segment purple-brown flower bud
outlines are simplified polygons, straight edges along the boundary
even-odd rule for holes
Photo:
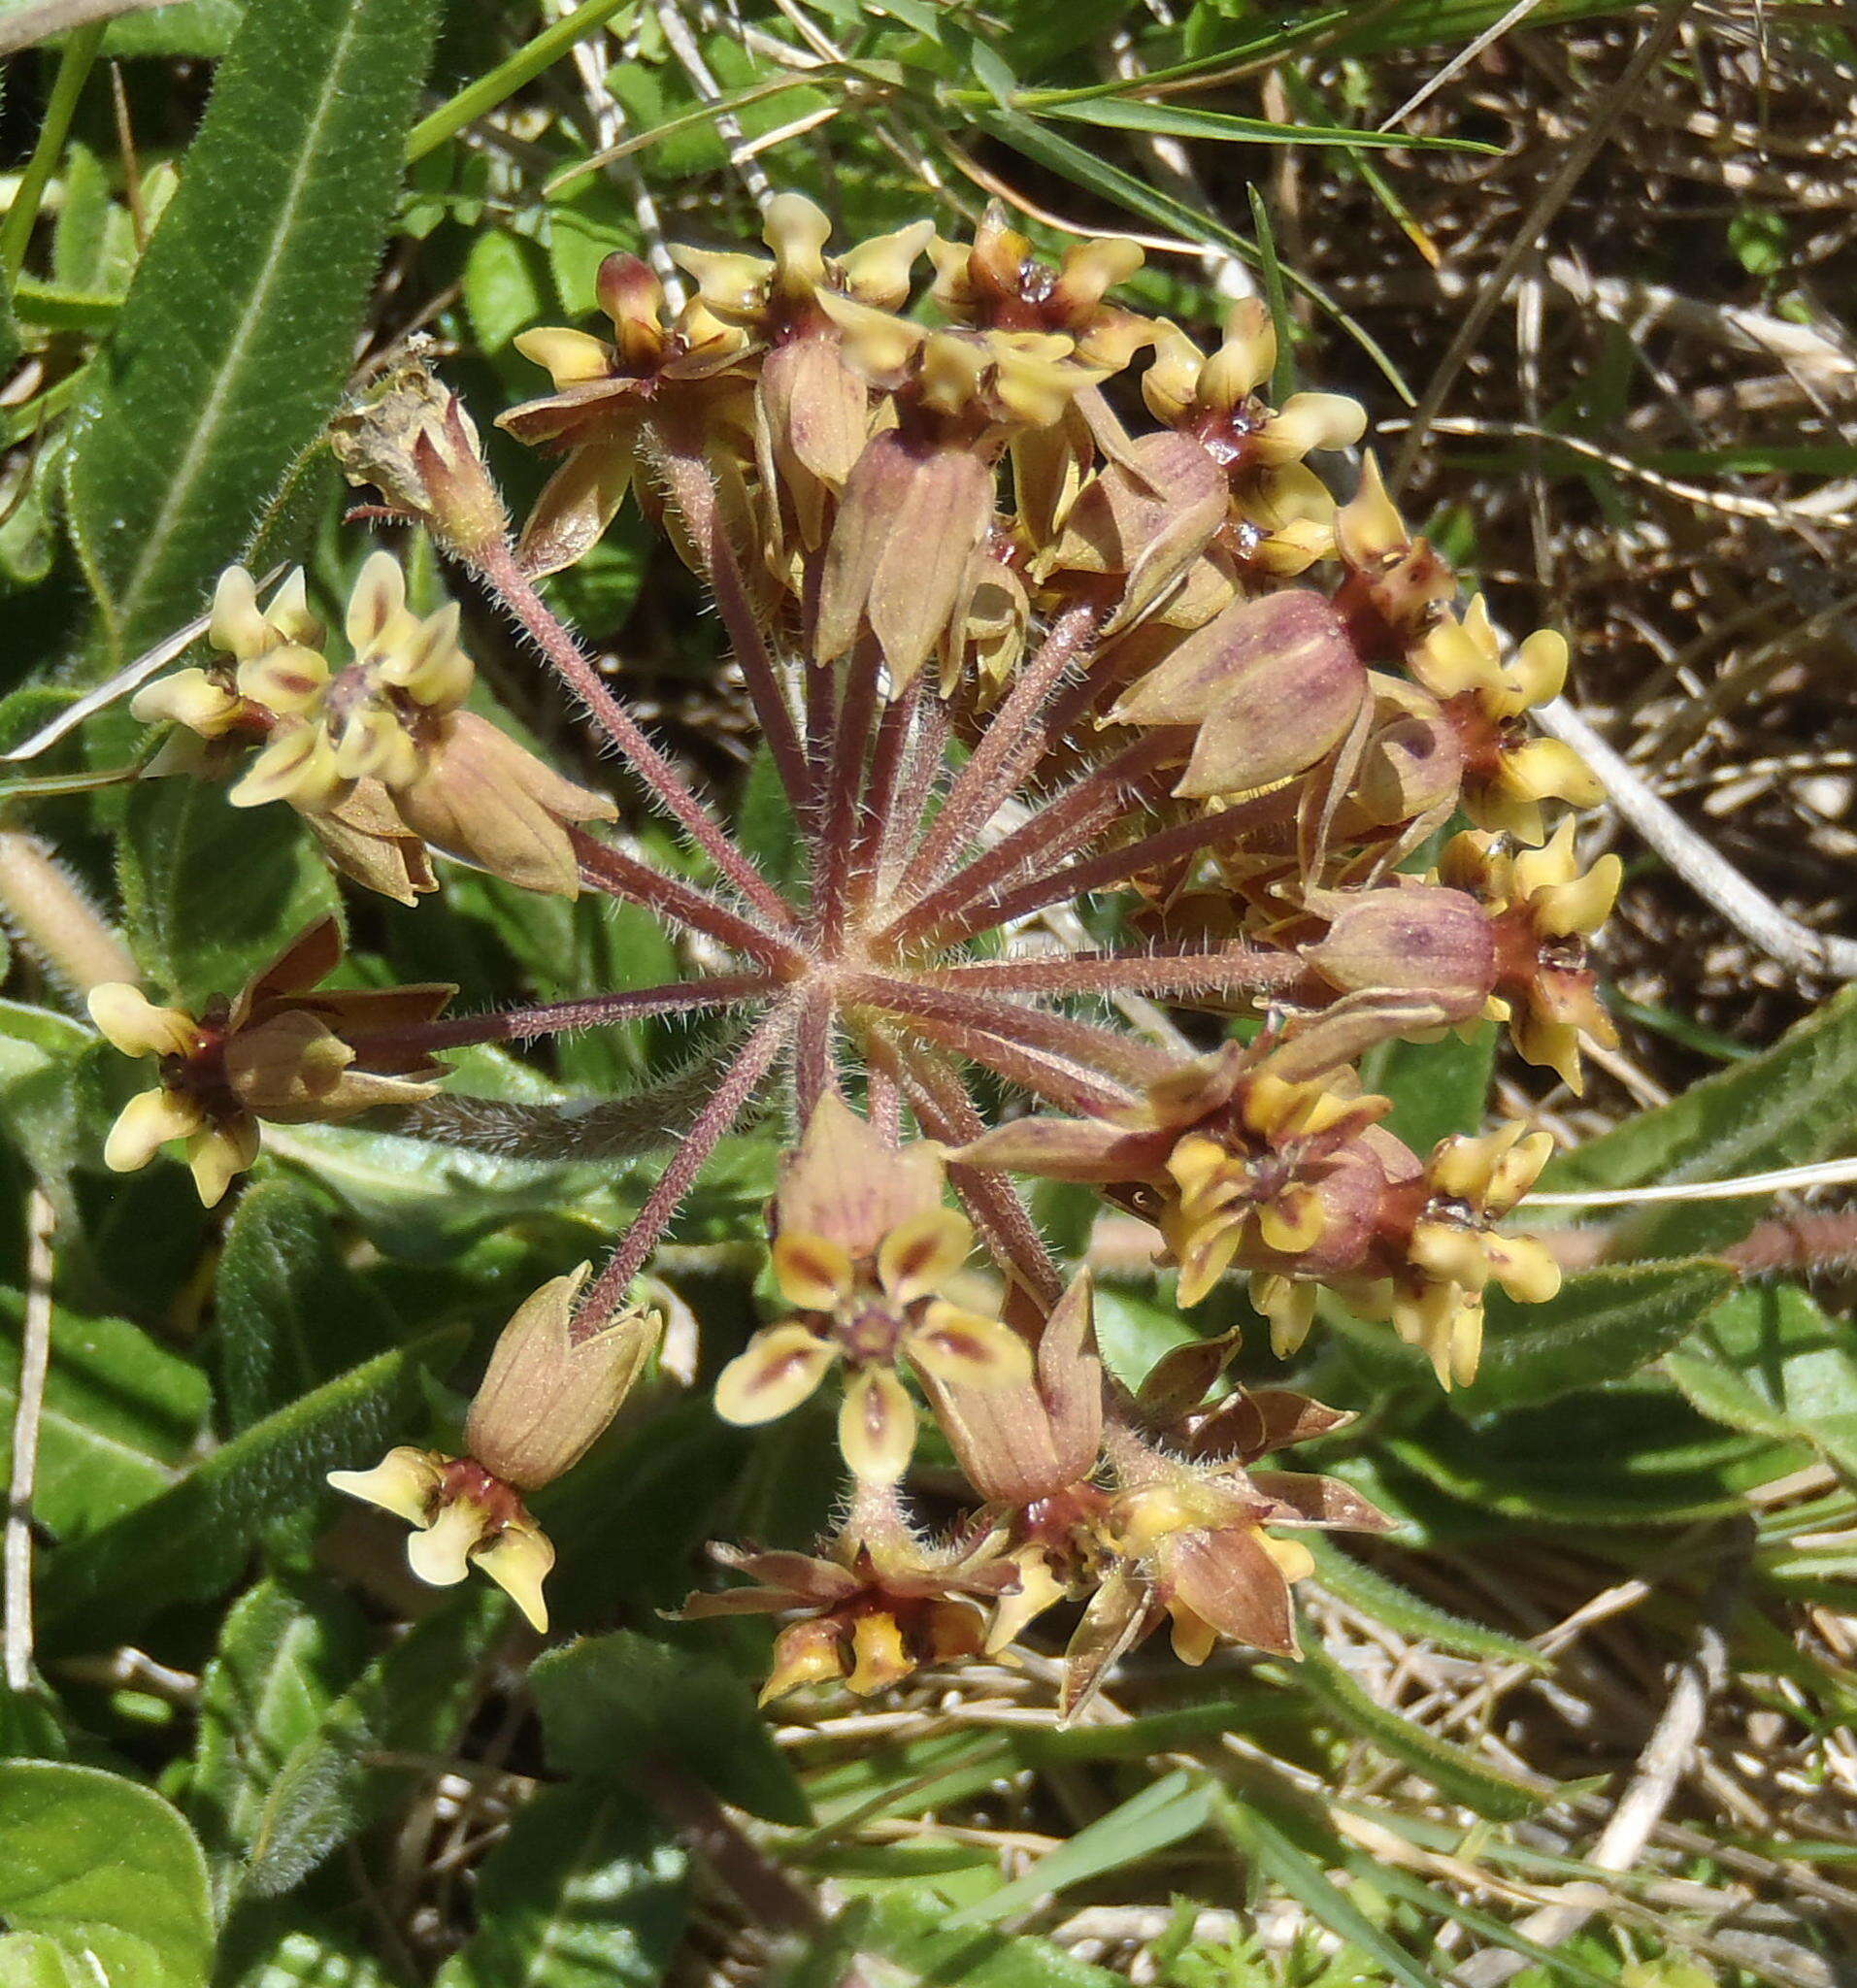
[[[1266,786],[1304,771],[1335,746],[1352,724],[1367,694],[1367,676],[1343,625],[1320,596],[1303,589],[1291,589],[1235,605],[1182,642],[1173,654],[1126,692],[1112,714],[1118,721],[1144,726],[1194,726],[1196,731],[1188,766],[1175,792],[1185,798],[1204,798]]]
[[[1455,1020],[1477,1015],[1495,984],[1497,968],[1495,941],[1489,916],[1478,902],[1458,890],[1413,882],[1402,882],[1364,891],[1310,893],[1310,909],[1332,920],[1320,943],[1303,947],[1304,956],[1335,986],[1345,992],[1375,988],[1409,989],[1433,994]]]
[[[576,1340],[572,1328],[576,1301],[591,1268],[584,1263],[572,1273],[547,1281],[521,1305],[501,1333],[465,1424],[466,1448],[493,1474],[524,1492],[551,1482],[578,1462],[617,1412],[663,1334],[660,1314],[628,1308],[592,1334]]]

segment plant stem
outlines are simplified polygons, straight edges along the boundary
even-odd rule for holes
[[[779,673],[761,628],[721,515],[713,477],[699,450],[666,445],[656,452],[656,462],[704,568],[763,736],[791,805],[799,812],[809,785],[807,761]]]
[[[405,160],[410,166],[503,102],[542,73],[577,43],[610,23],[622,11],[635,12],[637,0],[583,0],[580,6],[532,38],[526,44],[420,120],[409,135]]]
[[[1001,1176],[950,1161],[947,1176],[995,1262],[1012,1274],[1046,1307],[1056,1304],[1064,1280],[1017,1190]],[[885,1032],[874,1031],[870,1043],[873,1065],[885,1070],[900,1081],[925,1133],[949,1144],[961,1145],[978,1137],[986,1127],[959,1077],[932,1052],[894,1042]]]
[[[978,900],[960,911],[944,917],[935,929],[938,940],[945,945],[1065,901],[1124,882],[1138,876],[1251,832],[1257,825],[1246,810],[1254,803],[1173,825],[1115,848],[1105,850],[1006,891]]]
[[[821,816],[815,840],[817,891],[815,913],[822,942],[829,954],[842,942],[849,910],[849,881],[859,831],[859,802],[863,793],[866,750],[878,701],[879,653],[869,637],[859,640],[846,670],[825,763]]]
[[[1143,954],[1089,952],[1045,958],[978,960],[924,972],[927,984],[990,993],[1021,992],[1049,997],[1128,993],[1180,997],[1277,987],[1301,977],[1307,969],[1295,953],[1232,946],[1218,949]]]
[[[667,921],[703,934],[773,970],[791,969],[803,963],[804,956],[792,942],[775,936],[697,887],[671,877],[573,826],[569,833],[583,882],[607,894],[647,909]]]
[[[81,94],[96,56],[108,22],[98,21],[72,31],[61,52],[40,133],[0,229],[0,286],[10,295],[21,272],[48,184],[60,160]]]
[[[696,1117],[611,1259],[578,1306],[568,1338],[577,1345],[596,1335],[624,1302],[631,1283],[652,1252],[713,1151],[739,1117],[755,1089],[775,1062],[796,1020],[797,1000],[788,996],[759,1020]]]
[[[846,976],[840,990],[843,1001],[959,1027],[968,1027],[1064,1058],[1093,1077],[1144,1085],[1174,1068],[1177,1060],[1167,1052],[1123,1034],[1075,1016],[1048,1012],[1023,1002],[876,973],[857,973]]]
[[[796,1031],[795,1059],[796,1119],[802,1132],[825,1094],[839,1087],[833,1047],[837,1018],[833,1000],[821,989],[809,989],[802,999]]]
[[[858,914],[866,911],[880,883],[902,815],[897,806],[899,786],[912,749],[923,678],[919,671],[901,693],[887,701],[879,717],[847,885],[851,910]]]
[[[946,801],[904,873],[901,889],[908,890],[937,880],[960,845],[982,827],[1045,750],[1045,730],[1032,722],[1044,702],[1083,648],[1103,616],[1096,603],[1082,602],[1064,609],[990,720],[975,751],[955,779]]]
[[[935,930],[935,920],[962,908],[986,888],[1028,866],[1052,844],[1070,849],[1083,845],[1126,809],[1144,780],[1162,766],[1175,748],[1155,738],[1134,741],[1099,768],[1092,770],[974,860],[896,915],[887,931],[901,938],[914,937]]]
[[[777,995],[786,983],[768,975],[726,976],[473,1015],[454,1016],[416,1026],[348,1037],[360,1065],[490,1043],[530,1041],[555,1034],[658,1014],[725,1007]]]
[[[792,926],[793,916],[787,906],[612,693],[578,641],[550,611],[519,568],[508,543],[498,543],[483,557],[481,574],[503,604],[536,642],[553,668],[617,746],[654,799],[679,822],[722,874],[776,929]]]

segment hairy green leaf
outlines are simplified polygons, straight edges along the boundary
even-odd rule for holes
[[[744,1684],[717,1660],[621,1631],[546,1653],[531,1672],[531,1682],[542,1715],[547,1758],[556,1771],[624,1778],[656,1757],[708,1784],[720,1798],[772,1820],[799,1826],[810,1820],[806,1797]]]
[[[433,40],[435,0],[249,0],[178,188],[143,261],[76,419],[68,480],[71,520],[99,604],[108,659],[116,664],[197,611],[216,570],[237,557],[254,518],[330,413],[347,369],[400,175],[405,138]]]
[[[1700,1081],[1661,1108],[1630,1117],[1609,1132],[1556,1159],[1540,1184],[1553,1189],[1607,1188],[1727,1179],[1749,1173],[1812,1162],[1857,1147],[1857,989],[1847,989],[1830,1000],[1766,1052]],[[1609,1252],[1618,1258],[1684,1256],[1719,1248],[1744,1235],[1769,1203],[1765,1194],[1741,1199],[1648,1206],[1622,1218]]]
[[[544,1790],[524,1806],[480,1874],[478,1932],[439,1973],[439,1988],[641,1988],[661,1979],[686,1919],[685,1854],[648,1808],[612,1784],[582,1782]]]
[[[411,1408],[420,1369],[454,1356],[461,1336],[447,1329],[388,1352],[295,1402],[236,1437],[166,1491],[90,1537],[49,1556],[44,1582],[44,1635],[50,1644],[80,1639],[86,1647],[130,1631],[165,1606],[218,1594],[235,1579],[249,1548],[269,1520],[318,1494],[327,1469],[373,1462]]]
[[[316,1734],[330,1706],[362,1662],[364,1628],[356,1609],[332,1590],[304,1583],[264,1581],[245,1595],[226,1616],[217,1651],[203,1679],[194,1768],[186,1804],[215,1861],[214,1887],[222,1906],[249,1870],[259,1872],[278,1858],[281,1828],[289,1815],[290,1764],[303,1742]]]
[[[57,1307],[51,1318],[51,1351],[40,1426],[40,1451],[34,1508],[37,1518],[61,1540],[75,1540],[111,1522],[168,1488],[204,1424],[210,1393],[205,1375],[124,1319],[87,1317]],[[17,1399],[22,1299],[16,1292],[0,1291],[0,1460],[10,1456],[12,1421]]]
[[[194,1007],[213,994],[232,995],[307,926],[336,911],[339,899],[330,873],[314,852],[308,834],[286,807],[248,811],[231,808],[221,788],[186,778],[141,782],[131,795],[119,849],[118,875],[127,932],[139,963],[182,1005]]]
[[[178,1811],[150,1790],[111,1773],[63,1763],[17,1761],[0,1764],[0,1924],[18,1934],[35,1935],[86,1967],[71,1978],[119,1988],[201,1988],[211,1964],[212,1933],[204,1857]],[[42,1971],[17,1976],[27,1981],[59,1978]]]
[[[1848,1324],[1832,1319],[1806,1292],[1789,1286],[1760,1285],[1736,1292],[1689,1338],[1664,1357],[1663,1369],[1700,1411],[1730,1427],[1771,1437],[1803,1439],[1847,1474],[1857,1476],[1857,1352]]]

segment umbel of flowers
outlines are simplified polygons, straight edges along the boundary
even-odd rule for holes
[[[1522,1058],[1578,1089],[1580,1035],[1611,1039],[1582,950],[1617,893],[1616,858],[1580,868],[1568,811],[1599,798],[1588,770],[1528,723],[1565,678],[1566,645],[1540,632],[1509,655],[1437,551],[1401,519],[1369,454],[1355,495],[1339,506],[1310,459],[1361,439],[1364,411],[1330,393],[1265,397],[1278,355],[1264,310],[1239,304],[1214,349],[1110,298],[1141,261],[1127,243],[1082,243],[1051,267],[994,213],[964,245],[920,224],[841,248],[812,203],[783,194],[765,213],[766,254],[679,249],[696,294],[678,311],[641,261],[613,255],[599,272],[597,328],[535,329],[517,342],[550,384],[499,422],[557,464],[527,523],[512,529],[461,406],[416,362],[382,381],[337,422],[337,454],[381,514],[419,524],[512,620],[689,846],[674,874],[602,832],[616,807],[517,746],[476,679],[453,609],[415,615],[391,557],[366,560],[333,647],[293,575],[265,601],[236,569],[221,581],[203,662],[145,689],[137,712],[174,728],[149,772],[225,780],[228,806],[292,808],[351,882],[415,907],[444,857],[533,889],[640,905],[697,944],[686,978],[528,1009],[439,1019],[446,989],[318,995],[337,951],[319,935],[202,1017],[101,989],[98,1025],[160,1073],[112,1136],[113,1166],[183,1139],[209,1202],[257,1154],[261,1121],[339,1118],[428,1091],[448,1047],[698,1009],[734,1016],[651,1191],[599,1271],[552,1280],[511,1322],[456,1454],[406,1449],[337,1483],[413,1522],[415,1568],[439,1581],[482,1567],[538,1620],[549,1550],[522,1502],[595,1441],[649,1352],[633,1290],[718,1141],[778,1087],[793,1135],[771,1212],[767,1323],[710,1361],[720,1414],[756,1425],[832,1390],[852,1488],[843,1527],[815,1555],[717,1548],[751,1584],[692,1597],[686,1612],[784,1615],[770,1692],[842,1676],[856,1692],[1012,1641],[1059,1603],[1077,1607],[1067,1705],[1163,1621],[1188,1663],[1221,1640],[1290,1652],[1305,1529],[1385,1523],[1345,1485],[1258,1461],[1343,1419],[1288,1389],[1217,1391],[1228,1342],[1190,1347],[1133,1397],[1096,1357],[1088,1278],[1053,1259],[1021,1192],[1026,1176],[1079,1183],[1149,1221],[1186,1310],[1238,1277],[1279,1357],[1294,1355],[1326,1300],[1418,1345],[1445,1387],[1475,1378],[1488,1287],[1534,1303],[1558,1283],[1547,1252],[1505,1228],[1552,1143],[1518,1122],[1411,1151],[1360,1074],[1376,1046],[1502,1023]],[[628,504],[662,530],[713,597],[806,858],[801,884],[778,887],[637,720],[535,583],[584,555]],[[924,1539],[906,1501],[922,1411],[938,1420],[974,1494],[950,1537]]]

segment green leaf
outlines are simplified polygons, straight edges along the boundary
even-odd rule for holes
[[[624,1988],[660,1981],[680,1937],[687,1911],[684,1853],[647,1808],[613,1785],[582,1782],[542,1791],[518,1812],[506,1838],[481,1869],[478,1892],[478,1932],[441,1970],[437,1988]]]
[[[1806,1292],[1787,1285],[1760,1285],[1735,1292],[1693,1336],[1664,1357],[1663,1370],[1697,1408],[1717,1422],[1758,1435],[1804,1440],[1847,1475],[1857,1476],[1857,1357],[1848,1324],[1830,1318]]]
[[[1761,1055],[1699,1081],[1664,1107],[1635,1116],[1554,1162],[1540,1183],[1546,1189],[1615,1188],[1732,1178],[1743,1174],[1818,1161],[1857,1145],[1857,989],[1845,989]],[[1616,1257],[1689,1256],[1716,1249],[1742,1237],[1768,1206],[1768,1196],[1647,1207],[1624,1216],[1609,1250]]]
[[[811,1820],[808,1802],[787,1761],[775,1745],[746,1687],[716,1660],[624,1631],[545,1653],[531,1670],[530,1682],[541,1711],[547,1754],[555,1772],[596,1774],[624,1781],[637,1764],[659,1756],[710,1786],[721,1799],[773,1821],[799,1826]]]
[[[86,1648],[127,1634],[166,1605],[217,1595],[235,1580],[249,1549],[270,1519],[319,1494],[323,1475],[330,1467],[373,1462],[413,1409],[419,1370],[453,1358],[463,1335],[445,1329],[381,1355],[243,1432],[161,1494],[90,1537],[49,1555],[44,1581],[44,1637],[50,1645],[80,1640]]]
[[[1329,1931],[1366,1951],[1404,1988],[1438,1988],[1438,1981],[1364,1913],[1353,1898],[1331,1881],[1321,1864],[1256,1799],[1239,1800],[1220,1793],[1214,1811],[1233,1841],[1255,1863],[1261,1873],[1281,1887]],[[1344,1847],[1338,1839],[1329,1857],[1338,1864],[1344,1860]]]
[[[0,1762],[0,1922],[17,1934],[37,1935],[87,1966],[73,1978],[118,1988],[200,1988],[209,1971],[213,1938],[204,1856],[177,1810],[149,1789],[100,1770],[56,1762]],[[19,1975],[25,1981],[58,1978],[44,1971]]]
[[[1411,1641],[1423,1641],[1442,1651],[1477,1661],[1523,1665],[1540,1672],[1551,1669],[1551,1661],[1530,1644],[1489,1627],[1461,1618],[1406,1590],[1319,1533],[1307,1532],[1298,1537],[1315,1560],[1315,1577],[1324,1589]]]
[[[1539,1790],[1491,1765],[1467,1747],[1437,1738],[1424,1726],[1375,1701],[1329,1654],[1317,1637],[1306,1636],[1301,1663],[1272,1669],[1283,1685],[1305,1692],[1341,1722],[1427,1781],[1445,1799],[1497,1821],[1517,1821],[1535,1813],[1560,1792],[1550,1783]]]
[[[859,1930],[859,1947],[892,1964],[883,1973],[900,1988],[1120,1988],[1126,1977],[1075,1958],[1047,1940],[1026,1936],[1007,1938],[987,1928],[951,1928],[945,1900],[933,1889],[893,1890],[875,1900]],[[842,1980],[843,1973],[814,1976],[821,1988],[826,1980]]]
[[[1568,1277],[1557,1297],[1541,1305],[1521,1305],[1493,1289],[1488,1297],[1482,1358],[1475,1384],[1452,1393],[1452,1405],[1464,1413],[1540,1404],[1637,1373],[1687,1337],[1736,1286],[1736,1273],[1724,1264],[1701,1260],[1610,1267]]]
[[[41,1424],[35,1516],[66,1542],[96,1531],[167,1489],[200,1434],[211,1400],[206,1375],[124,1319],[92,1318],[56,1307],[51,1319],[51,1346]],[[17,1395],[23,1299],[16,1292],[0,1291],[0,1476],[11,1454],[11,1428]]]
[[[233,1430],[243,1429],[365,1358],[393,1337],[393,1321],[371,1284],[346,1268],[327,1210],[318,1197],[295,1180],[275,1177],[257,1182],[242,1196],[228,1227],[216,1277],[215,1303],[228,1416]]]
[[[1143,1861],[1153,1853],[1198,1832],[1207,1822],[1213,1797],[1212,1784],[1182,1770],[1169,1773],[1082,1829],[1021,1874],[987,1897],[949,1915],[945,1923],[952,1928],[991,1924],[1074,1884]]]
[[[139,783],[131,794],[119,851],[119,878],[128,938],[140,964],[182,1006],[194,1007],[213,994],[232,995],[307,926],[339,909],[335,883],[292,812],[282,806],[248,812],[230,806],[221,787],[179,777]]]
[[[1494,1025],[1481,1024],[1468,1042],[1453,1033],[1435,1043],[1421,1044],[1394,1040],[1370,1052],[1361,1065],[1363,1089],[1390,1097],[1395,1105],[1386,1126],[1418,1155],[1427,1155],[1442,1138],[1478,1131],[1483,1124],[1496,1039]]]
[[[68,480],[71,518],[96,595],[114,663],[196,612],[216,569],[235,559],[249,527],[294,460],[315,439],[340,392],[382,243],[434,28],[435,0],[249,0],[172,202],[141,265],[77,419]]]
[[[1384,132],[1346,126],[1303,124],[1275,121],[1130,97],[1107,95],[1069,103],[1026,102],[1017,107],[1040,116],[1167,137],[1279,145],[1338,146],[1347,149],[1388,149],[1467,151],[1489,155],[1498,149],[1473,140],[1418,137],[1402,131]]]
[[[186,1803],[215,1860],[215,1889],[221,1906],[249,1874],[262,1890],[282,1888],[263,1881],[295,1846],[290,1829],[292,1766],[301,1745],[317,1735],[330,1706],[360,1667],[364,1652],[364,1625],[353,1607],[332,1590],[302,1583],[264,1581],[244,1596],[225,1618],[216,1654],[203,1677],[194,1769]]]

